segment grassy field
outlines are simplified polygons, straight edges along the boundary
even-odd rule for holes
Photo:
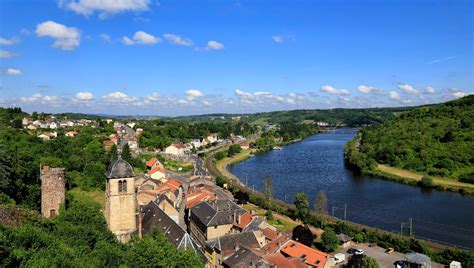
[[[262,125],[267,123],[269,118],[267,117],[264,117],[260,118],[250,123],[250,125]]]
[[[427,176],[425,174],[406,170],[398,168],[380,164],[378,164],[377,169],[382,172],[385,173],[417,182],[421,180],[423,176]],[[466,183],[460,182],[456,180],[448,178],[434,177],[430,176],[433,180],[434,186],[440,186],[444,188],[448,188],[461,189],[463,188],[469,191],[474,191],[474,185]]]
[[[227,166],[236,163],[243,161],[248,158],[251,157],[252,150],[243,150],[241,153],[237,154],[232,157],[227,157],[221,160],[217,161],[216,166],[216,167],[220,173],[228,178],[238,181],[238,178],[227,170]]]
[[[100,204],[102,209],[104,210],[105,208],[105,193],[102,191],[85,191],[79,188],[74,188],[70,190],[70,192],[75,193],[83,194],[89,196],[99,203]]]
[[[168,160],[166,161],[165,161],[164,165],[166,169],[177,172],[188,172],[192,170],[193,168],[194,167],[192,162],[186,162],[188,163],[172,160]],[[181,166],[182,170],[178,170]]]

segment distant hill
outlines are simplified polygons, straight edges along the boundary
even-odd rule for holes
[[[460,99],[436,105],[421,107],[401,113],[398,117],[376,126],[362,129],[357,140],[351,144],[359,148],[359,153],[352,151],[346,146],[346,158],[350,158],[349,162],[363,169],[375,164],[375,162],[401,168],[425,173],[429,175],[454,178],[464,182],[474,183],[474,94]]]

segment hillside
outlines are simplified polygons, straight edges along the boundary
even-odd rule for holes
[[[345,154],[350,163],[362,169],[373,169],[376,163],[383,164],[408,170],[420,172],[433,176],[451,178],[464,182],[474,183],[474,94],[460,99],[436,105],[420,107],[402,113],[397,117],[378,125],[362,129],[356,139],[347,145]]]

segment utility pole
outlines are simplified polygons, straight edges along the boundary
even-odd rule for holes
[[[346,215],[347,209],[347,204],[344,204],[344,220],[346,220],[346,217],[347,213]]]
[[[412,218],[409,218],[409,226],[410,224],[409,232],[409,236],[412,237],[413,235],[413,222]]]

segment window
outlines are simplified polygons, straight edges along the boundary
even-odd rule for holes
[[[56,211],[57,210],[53,209],[51,210],[50,211],[50,217],[55,217],[56,215]]]
[[[127,192],[127,181],[125,180],[120,180],[118,183],[118,191],[119,193],[123,192]]]

